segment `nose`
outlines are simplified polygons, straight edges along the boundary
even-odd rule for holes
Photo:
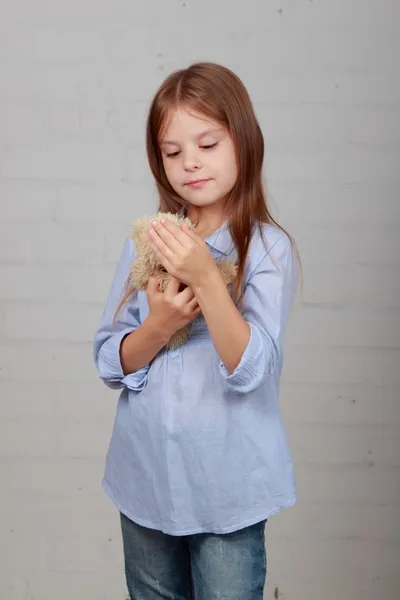
[[[190,172],[198,170],[201,166],[201,162],[200,158],[198,154],[195,149],[189,149],[191,150],[186,149],[186,150],[182,152],[183,163],[183,167],[186,171]]]

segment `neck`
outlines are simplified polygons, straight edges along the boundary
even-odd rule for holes
[[[212,233],[221,227],[226,219],[226,214],[223,208],[211,205],[206,207],[189,207],[187,211],[187,215],[191,221],[195,224],[197,234],[204,238],[207,237]]]

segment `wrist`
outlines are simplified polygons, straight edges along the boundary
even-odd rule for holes
[[[215,267],[208,272],[207,272],[199,282],[191,286],[194,293],[196,297],[200,297],[201,295],[206,294],[213,290],[222,283],[224,285],[219,269]]]
[[[165,323],[161,323],[160,320],[150,313],[146,319],[143,324],[146,327],[147,333],[153,340],[163,346],[168,343],[168,342],[171,337],[173,332],[168,331]]]

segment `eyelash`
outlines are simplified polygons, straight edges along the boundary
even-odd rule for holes
[[[200,148],[207,151],[207,150],[211,150],[217,146],[218,142],[214,142],[216,143],[204,146],[200,146]],[[165,155],[169,158],[175,158],[179,155],[180,151],[177,151],[177,152],[167,154]]]

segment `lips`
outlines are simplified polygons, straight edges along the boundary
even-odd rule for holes
[[[194,180],[187,183],[184,185],[195,188],[201,187],[207,183],[211,179],[197,179],[199,180]]]

